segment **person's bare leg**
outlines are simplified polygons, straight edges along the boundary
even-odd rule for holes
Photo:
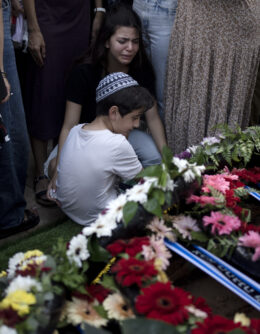
[[[44,174],[44,162],[46,161],[47,157],[47,149],[48,141],[43,141],[38,139],[34,137],[31,137],[31,143],[35,164],[35,176],[36,180],[38,177],[38,181],[35,184],[35,192],[36,194],[41,192],[47,190],[48,184],[48,180],[47,178],[43,178]],[[39,197],[45,201],[46,200],[47,200],[46,194],[43,194]]]

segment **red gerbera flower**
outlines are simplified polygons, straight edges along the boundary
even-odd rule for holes
[[[99,284],[92,284],[90,285],[85,285],[86,293],[86,294],[81,293],[77,291],[72,292],[72,295],[78,298],[86,300],[89,302],[93,302],[95,298],[100,303],[102,303],[106,297],[107,297],[110,292],[110,291]]]
[[[203,311],[209,315],[207,316],[211,316],[212,312],[212,311],[208,305],[207,304],[204,298],[200,297],[197,298],[193,297],[192,298],[192,304],[197,308]]]
[[[240,198],[235,196],[234,194],[234,190],[226,190],[225,194],[226,202],[227,207],[233,208],[236,207],[238,201],[239,202],[240,202]]]
[[[116,273],[116,278],[118,282],[124,286],[129,286],[133,284],[137,284],[140,287],[142,284],[144,282],[151,279],[152,277],[157,275],[158,271],[154,268],[153,261],[144,261],[138,260],[134,258],[128,259],[122,259],[114,265],[111,269],[112,273]]]
[[[232,330],[237,328],[241,328],[240,324],[236,324],[231,320],[230,320],[218,315],[214,315],[216,316],[206,318],[204,322],[197,322],[197,328],[193,329],[191,333],[194,334],[222,334],[227,333]]]
[[[248,327],[243,327],[243,331],[244,330],[246,334],[259,334],[260,332],[260,319],[251,319],[250,322],[250,326]]]
[[[149,245],[149,238],[147,237],[137,237],[132,239],[124,240],[118,240],[115,242],[107,246],[107,250],[114,256],[115,256],[119,253],[126,253],[131,256],[134,256],[138,253],[142,251],[142,246],[145,245]]]
[[[6,309],[0,310],[0,318],[6,326],[11,327],[15,327],[16,325],[24,320],[24,317],[20,317],[16,311],[11,308]]]
[[[189,316],[188,312],[185,307],[186,306],[191,304],[191,300],[187,292],[186,292],[180,288],[173,288],[170,283],[162,283],[158,282],[153,284],[146,288],[142,288],[142,294],[137,297],[135,306],[138,313],[143,314],[147,317],[160,320],[176,325],[180,324],[187,320]]]

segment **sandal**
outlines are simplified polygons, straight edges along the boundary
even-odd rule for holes
[[[56,203],[55,202],[48,199],[47,196],[47,188],[43,190],[41,190],[37,192],[36,191],[37,184],[42,180],[48,180],[48,177],[44,175],[40,175],[42,176],[35,177],[34,182],[34,189],[36,201],[39,204],[47,207],[51,207],[56,205]]]
[[[1,230],[0,235],[0,239],[6,238],[10,236],[27,230],[31,228],[36,226],[40,222],[40,218],[37,210],[35,209],[25,209],[24,213],[24,217],[20,224],[16,226],[9,228]]]

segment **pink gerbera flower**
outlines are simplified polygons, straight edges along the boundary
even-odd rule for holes
[[[202,188],[203,192],[209,193],[210,191],[210,190],[209,186],[219,191],[224,194],[225,194],[226,190],[229,190],[230,188],[230,182],[225,179],[225,176],[227,175],[222,174],[218,174],[216,175],[204,175],[203,178],[203,186]]]
[[[203,222],[204,226],[212,225],[211,232],[211,233],[215,234],[218,232],[219,235],[225,234],[229,234],[233,231],[239,229],[241,225],[241,222],[238,217],[227,215],[225,215],[220,212],[211,212],[211,216],[204,216],[203,218]]]
[[[187,203],[196,202],[194,203],[199,203],[203,206],[207,205],[208,204],[215,205],[216,203],[216,199],[214,197],[202,195],[202,196],[191,195],[187,200]]]
[[[256,260],[260,259],[260,234],[257,232],[253,231],[249,231],[248,234],[246,234],[243,236],[239,238],[239,245],[241,245],[245,247],[249,247],[254,249],[255,251],[255,252],[252,258],[253,261],[258,261]]]

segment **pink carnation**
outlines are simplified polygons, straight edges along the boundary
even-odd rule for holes
[[[210,204],[215,205],[216,203],[215,198],[213,197],[203,195],[201,196],[192,195],[187,199],[187,203],[196,202],[194,203],[199,203],[203,206],[208,205],[206,204]]]
[[[203,222],[204,226],[208,226],[208,225],[212,224],[211,233],[216,234],[217,231],[219,235],[225,234],[229,234],[233,231],[239,229],[241,225],[241,222],[238,217],[233,216],[225,215],[220,212],[211,212],[211,216],[204,216],[203,218]]]
[[[216,175],[204,175],[203,178],[203,185],[202,189],[204,193],[205,192],[209,193],[210,191],[210,190],[209,186],[225,194],[226,190],[229,190],[230,188],[230,182],[225,179],[226,175],[224,174],[218,174]]]

